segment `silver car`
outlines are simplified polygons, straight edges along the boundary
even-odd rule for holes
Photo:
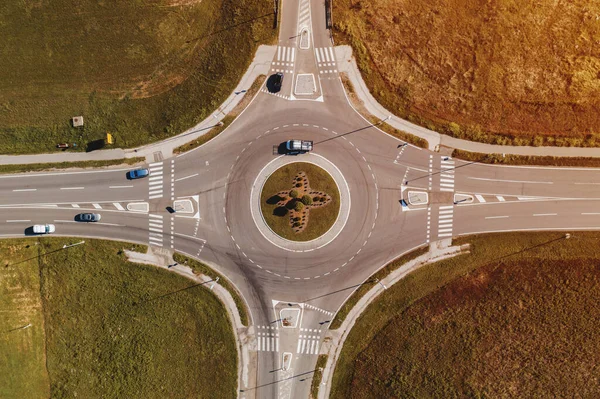
[[[90,213],[82,213],[77,216],[77,220],[83,222],[96,222],[101,220],[101,216],[100,214]]]

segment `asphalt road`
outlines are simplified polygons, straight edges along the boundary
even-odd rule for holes
[[[307,397],[311,373],[326,323],[355,287],[384,264],[411,249],[440,239],[465,234],[498,231],[554,229],[600,229],[600,171],[593,169],[488,166],[449,159],[439,154],[409,146],[380,131],[355,112],[347,102],[334,61],[326,61],[333,52],[329,33],[325,28],[325,13],[320,1],[284,1],[278,51],[271,72],[284,71],[285,77],[281,93],[268,93],[265,87],[236,121],[221,135],[194,151],[150,165],[151,177],[133,181],[125,179],[125,169],[76,172],[37,173],[0,176],[0,237],[23,236],[27,228],[36,223],[55,223],[57,235],[105,238],[148,244],[179,251],[211,264],[234,282],[250,305],[253,326],[258,334],[256,386],[247,387],[241,397]],[[266,164],[275,158],[273,147],[289,139],[314,140],[314,152],[335,164],[347,181],[351,197],[350,217],[342,232],[329,244],[309,252],[293,252],[277,247],[265,239],[252,219],[250,197],[254,182]],[[278,321],[278,311],[289,303],[303,313],[297,328],[284,329]],[[313,75],[316,91],[302,96],[295,92],[298,74]],[[410,191],[428,192],[429,204],[421,206],[401,206]],[[166,209],[177,199],[189,199],[195,210],[191,214],[171,213]],[[100,223],[79,223],[73,219],[79,212],[95,212],[103,215]],[[283,351],[293,353],[292,370],[280,370]],[[305,26],[310,30],[310,49],[300,49],[301,31]],[[130,211],[127,205],[148,203],[148,212]],[[456,203],[456,193],[470,195],[469,200]],[[311,5],[307,20],[306,6]]]

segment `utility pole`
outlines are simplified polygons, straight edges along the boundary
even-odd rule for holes
[[[63,249],[69,248],[72,247],[86,243],[84,242],[86,241],[82,241],[74,244],[67,245],[63,245]]]

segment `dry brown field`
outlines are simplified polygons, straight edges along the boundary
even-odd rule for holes
[[[541,0],[534,2],[510,0],[432,0],[418,1],[396,0],[335,0],[333,13],[336,44],[351,43],[367,85],[379,102],[394,113],[432,129],[458,137],[484,142],[525,145],[600,146],[600,2],[581,0],[561,1]]]

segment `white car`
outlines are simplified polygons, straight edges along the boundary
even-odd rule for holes
[[[34,234],[47,234],[54,233],[55,231],[55,225],[51,224],[47,224],[43,225],[35,225],[33,226],[33,230]]]

